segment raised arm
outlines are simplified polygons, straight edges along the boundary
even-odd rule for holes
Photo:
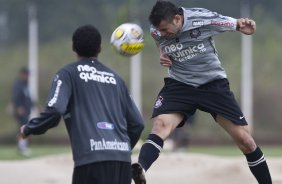
[[[240,18],[238,19],[237,20],[237,27],[236,29],[242,33],[248,35],[253,35],[251,34],[255,33],[256,29],[256,22],[254,20],[247,18]]]

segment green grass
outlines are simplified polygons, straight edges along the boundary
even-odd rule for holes
[[[53,155],[67,153],[71,153],[70,146],[68,145],[50,145],[38,146],[40,145],[32,146],[30,147],[32,152],[30,157],[25,157],[19,154],[19,151],[18,151],[16,146],[9,145],[5,146],[1,145],[0,148],[0,160],[17,160],[28,159],[46,155]]]

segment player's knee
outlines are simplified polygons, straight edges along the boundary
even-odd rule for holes
[[[167,123],[164,122],[166,121],[163,121],[160,117],[159,119],[158,117],[154,119],[153,124],[153,129],[157,130],[155,131],[161,131],[159,132],[166,131],[168,128],[169,130],[169,127]]]
[[[257,146],[254,140],[250,134],[249,136],[245,136],[240,139],[239,146],[243,153],[245,154],[250,153],[254,151],[255,151],[255,150]]]
[[[164,140],[169,136],[172,130],[172,129],[169,123],[167,123],[160,118],[156,117],[155,119],[154,117],[152,132],[153,133],[158,135]]]

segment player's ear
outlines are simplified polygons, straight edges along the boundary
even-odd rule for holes
[[[102,49],[101,50],[101,45],[98,50],[98,53],[100,53]]]
[[[180,24],[178,23],[182,21],[181,15],[177,15],[179,14],[175,15],[174,20],[176,24]]]

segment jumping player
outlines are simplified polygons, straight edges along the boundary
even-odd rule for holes
[[[236,19],[226,16],[201,8],[179,8],[169,1],[157,1],[152,9],[149,19],[152,25],[151,30],[152,37],[154,38],[160,50],[160,63],[162,66],[169,67],[169,76],[165,80],[164,86],[160,92],[155,103],[153,113],[153,127],[151,133],[143,145],[140,151],[138,162],[132,165],[133,177],[136,184],[145,184],[146,182],[144,174],[158,157],[163,147],[163,142],[171,133],[175,128],[183,126],[184,121],[194,114],[197,109],[210,113],[214,119],[233,139],[236,144],[246,157],[250,170],[260,184],[272,184],[271,178],[266,161],[262,152],[255,142],[249,131],[249,126],[235,99],[233,94],[230,90],[226,73],[220,62],[214,42],[212,37],[220,33],[227,31],[238,31],[244,34],[251,35],[256,31],[256,25],[255,21],[248,18],[244,18]]]
[[[73,50],[78,55],[78,61],[67,65],[58,71],[54,78],[45,110],[41,113],[39,117],[33,119],[27,124],[21,128],[21,133],[24,138],[30,135],[44,134],[48,129],[56,126],[63,116],[69,136],[71,144],[74,162],[74,168],[72,182],[74,184],[131,184],[131,151],[137,142],[144,127],[142,117],[130,96],[127,88],[124,82],[119,75],[109,68],[105,66],[97,59],[98,55],[101,50],[101,36],[98,30],[94,27],[90,25],[85,25],[77,29],[72,36]]]

